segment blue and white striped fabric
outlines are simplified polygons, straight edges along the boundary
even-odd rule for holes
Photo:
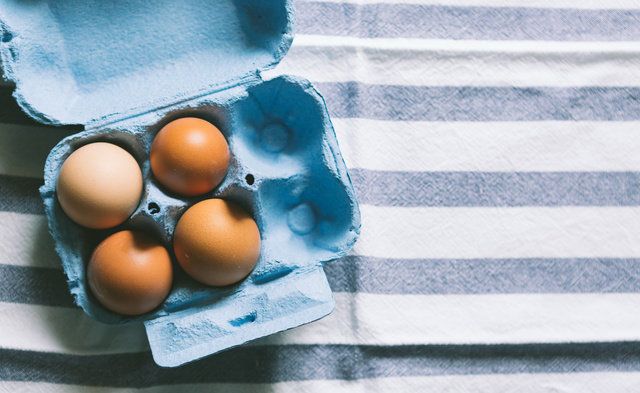
[[[142,326],[112,327],[94,322],[73,306],[50,241],[37,192],[46,153],[60,138],[74,131],[37,126],[22,116],[9,98],[10,87],[3,87],[0,104],[0,392],[128,392],[143,387],[145,392],[334,392],[640,392],[640,1],[636,0],[331,0],[297,2],[297,35],[290,53],[272,74],[289,73],[309,77],[325,96],[362,206],[363,234],[352,255],[326,267],[338,307],[327,319],[176,369],[159,369],[151,359]]]

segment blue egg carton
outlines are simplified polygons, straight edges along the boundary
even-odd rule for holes
[[[16,83],[15,98],[28,115],[44,123],[62,125],[81,124],[86,129],[59,142],[47,159],[41,192],[50,229],[74,299],[87,314],[103,322],[117,324],[143,320],[154,358],[160,366],[177,366],[257,338],[305,324],[329,314],[335,304],[321,264],[346,254],[356,241],[360,230],[360,214],[355,196],[323,98],[308,81],[288,75],[263,82],[261,72],[275,66],[287,52],[292,40],[292,3],[287,0],[187,0],[172,2],[79,0],[27,2],[20,0],[0,0],[0,54],[6,77]],[[114,314],[100,305],[86,287],[86,265],[96,245],[110,234],[123,229],[138,229],[154,233],[171,250],[173,232],[180,215],[197,201],[214,197],[237,201],[255,217],[263,240],[259,262],[249,277],[237,285],[223,288],[208,287],[188,277],[174,261],[174,287],[165,302],[156,310],[135,318]],[[111,230],[91,230],[75,224],[62,211],[56,199],[56,181],[63,161],[78,147],[96,141],[112,142],[126,149],[139,161],[144,177],[144,196],[129,221]],[[203,118],[218,126],[227,139],[232,156],[229,171],[223,183],[210,193],[194,198],[184,198],[168,192],[151,176],[148,153],[155,134],[169,121],[187,116]]]

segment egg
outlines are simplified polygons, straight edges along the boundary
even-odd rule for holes
[[[137,231],[125,230],[116,233],[108,237],[100,243],[94,251],[88,265],[87,275],[90,290],[100,303],[108,309],[117,313],[127,315],[138,315],[146,313],[158,307],[168,295],[172,286],[173,275],[171,259],[168,251],[162,244],[145,233]]]
[[[209,122],[199,118],[188,117],[175,120],[164,126],[157,134],[152,144],[150,155],[151,168],[154,176],[162,185],[172,192],[185,196],[197,196],[211,191],[222,182],[228,170],[230,157],[229,148],[225,138],[218,128]]]
[[[68,217],[77,223],[88,228],[101,229],[114,227],[126,221],[136,208],[141,198],[143,189],[143,180],[141,170],[137,162],[132,155],[122,148],[114,144],[102,142],[96,142],[81,147],[72,153],[63,163],[57,180],[56,194],[61,207]]]
[[[238,282],[248,276],[255,266],[259,258],[261,242],[259,229],[253,218],[236,203],[220,199],[209,199],[198,203],[188,209],[179,220],[174,233],[173,245],[176,258],[183,269],[196,280],[205,284],[213,286],[227,286]]]

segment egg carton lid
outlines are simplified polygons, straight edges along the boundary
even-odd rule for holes
[[[100,0],[44,1],[0,0],[0,56],[5,78],[16,83],[15,98],[25,112],[40,122],[57,125],[82,124],[88,127],[108,123],[235,86],[260,80],[259,72],[274,67],[288,51],[292,41],[292,5],[290,0],[253,1],[249,0],[186,0],[178,2],[152,2],[145,0],[133,0],[125,2],[107,2]]]

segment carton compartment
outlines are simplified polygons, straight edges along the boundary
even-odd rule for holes
[[[304,81],[283,77],[239,90],[225,98],[217,95],[186,103],[111,126],[82,132],[60,142],[51,152],[46,167],[53,176],[48,176],[41,191],[58,252],[61,257],[75,301],[90,315],[106,323],[124,323],[134,320],[148,320],[186,310],[195,310],[245,296],[259,288],[271,285],[308,266],[315,266],[344,254],[355,241],[359,230],[359,215],[349,178],[335,168],[335,162],[341,162],[334,134],[319,95]],[[199,201],[215,197],[231,200],[243,206],[255,218],[261,233],[262,243],[261,256],[252,274],[241,283],[223,288],[210,287],[199,283],[188,276],[174,259],[174,284],[170,295],[158,309],[138,317],[125,317],[105,309],[92,296],[86,282],[86,267],[95,246],[110,234],[123,229],[143,230],[161,240],[172,254],[173,233],[180,216],[191,206]],[[111,142],[123,147],[137,159],[143,171],[144,191],[138,207],[127,221],[118,227],[102,231],[91,230],[75,224],[62,211],[56,199],[55,186],[58,171],[69,154],[83,145],[99,141]],[[201,117],[219,127],[228,141],[232,157],[228,173],[222,183],[211,192],[192,198],[185,198],[167,191],[153,176],[148,159],[153,139],[162,126],[177,118],[187,116]],[[266,131],[277,135],[267,137],[259,137]]]

